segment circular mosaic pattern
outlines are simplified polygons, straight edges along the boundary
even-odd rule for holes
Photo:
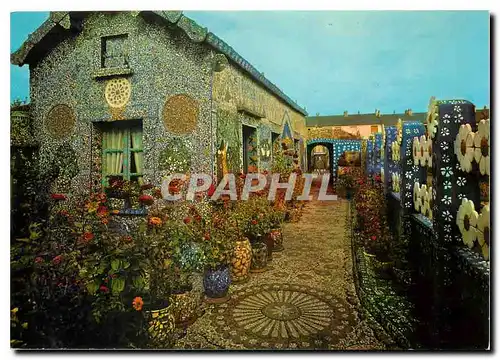
[[[165,103],[162,116],[166,130],[177,135],[190,134],[196,129],[198,122],[199,106],[196,100],[192,99],[189,95],[181,94],[179,95],[175,95],[169,98]]]
[[[345,304],[333,296],[323,291],[301,285],[277,284],[247,287],[233,293],[231,301],[218,308],[214,313],[212,319],[221,332],[233,342],[240,343],[247,347],[265,348],[282,348],[286,347],[309,348],[321,347],[336,343],[345,336],[352,328],[354,316],[348,312]]]
[[[45,121],[45,125],[48,132],[52,138],[59,140],[68,137],[72,133],[75,126],[76,120],[75,115],[71,107],[67,105],[63,104],[58,104],[51,108],[46,117]]]
[[[110,107],[115,108],[121,108],[127,105],[131,95],[131,84],[129,80],[125,78],[113,78],[107,82],[105,89],[105,97],[107,102]]]

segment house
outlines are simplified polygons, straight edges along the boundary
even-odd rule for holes
[[[306,112],[222,40],[178,11],[121,11],[117,12],[51,12],[49,17],[10,58],[12,63],[21,66],[28,64],[30,72],[30,112],[34,133],[39,144],[41,171],[57,161],[60,166],[53,190],[67,193],[105,185],[111,175],[125,179],[160,184],[164,175],[175,172],[203,172],[216,175],[221,166],[232,172],[269,169],[272,157],[272,143],[285,133],[294,139],[303,167],[305,163]]]

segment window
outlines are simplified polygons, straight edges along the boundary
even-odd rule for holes
[[[101,67],[105,68],[128,67],[128,63],[127,44],[128,34],[121,35],[104,37],[101,40]]]
[[[372,125],[371,127],[371,131],[372,135],[373,133],[377,133],[378,131],[378,125]]]
[[[143,169],[143,163],[142,130],[142,123],[139,121],[119,121],[112,124],[106,124],[103,128],[103,142],[102,146],[103,152],[102,170],[103,174],[102,179],[104,187],[108,185],[108,181],[110,177],[117,177],[124,180],[137,181],[142,185]]]
[[[250,173],[257,172],[257,165],[258,160],[257,149],[256,143],[257,144],[256,132],[255,128],[243,125],[242,129],[243,135],[243,169],[245,173],[252,172]]]

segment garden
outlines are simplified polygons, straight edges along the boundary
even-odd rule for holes
[[[291,201],[284,201],[285,193],[280,190],[275,201],[267,201],[268,187],[251,195],[248,201],[232,201],[225,197],[215,202],[205,200],[215,192],[212,186],[208,191],[197,193],[193,201],[165,201],[158,186],[111,178],[101,192],[89,192],[85,195],[67,194],[47,191],[45,195],[32,191],[47,180],[34,171],[27,181],[18,184],[13,193],[15,212],[21,214],[22,220],[16,222],[11,248],[11,347],[19,348],[171,348],[200,314],[200,303],[219,303],[227,301],[230,284],[245,281],[265,270],[274,253],[284,250],[282,226],[285,221],[298,221],[304,204],[296,199],[302,192],[302,182],[297,184]],[[275,157],[274,169],[285,179],[293,172],[301,173],[285,140],[281,142],[282,154]],[[170,182],[169,193],[175,194],[187,191],[188,180]],[[236,174],[238,195],[240,197],[246,174]],[[123,206],[133,210],[125,213],[121,210]],[[36,163],[36,153],[31,157]]]

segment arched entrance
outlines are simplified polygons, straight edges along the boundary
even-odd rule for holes
[[[312,172],[319,169],[321,167],[322,172],[331,171],[334,166],[332,161],[333,157],[333,144],[328,142],[308,142],[307,147],[307,156],[308,172]]]
[[[311,167],[310,171],[314,172],[323,173],[330,171],[330,156],[329,151],[326,146],[322,145],[317,145],[312,148],[311,155]]]

